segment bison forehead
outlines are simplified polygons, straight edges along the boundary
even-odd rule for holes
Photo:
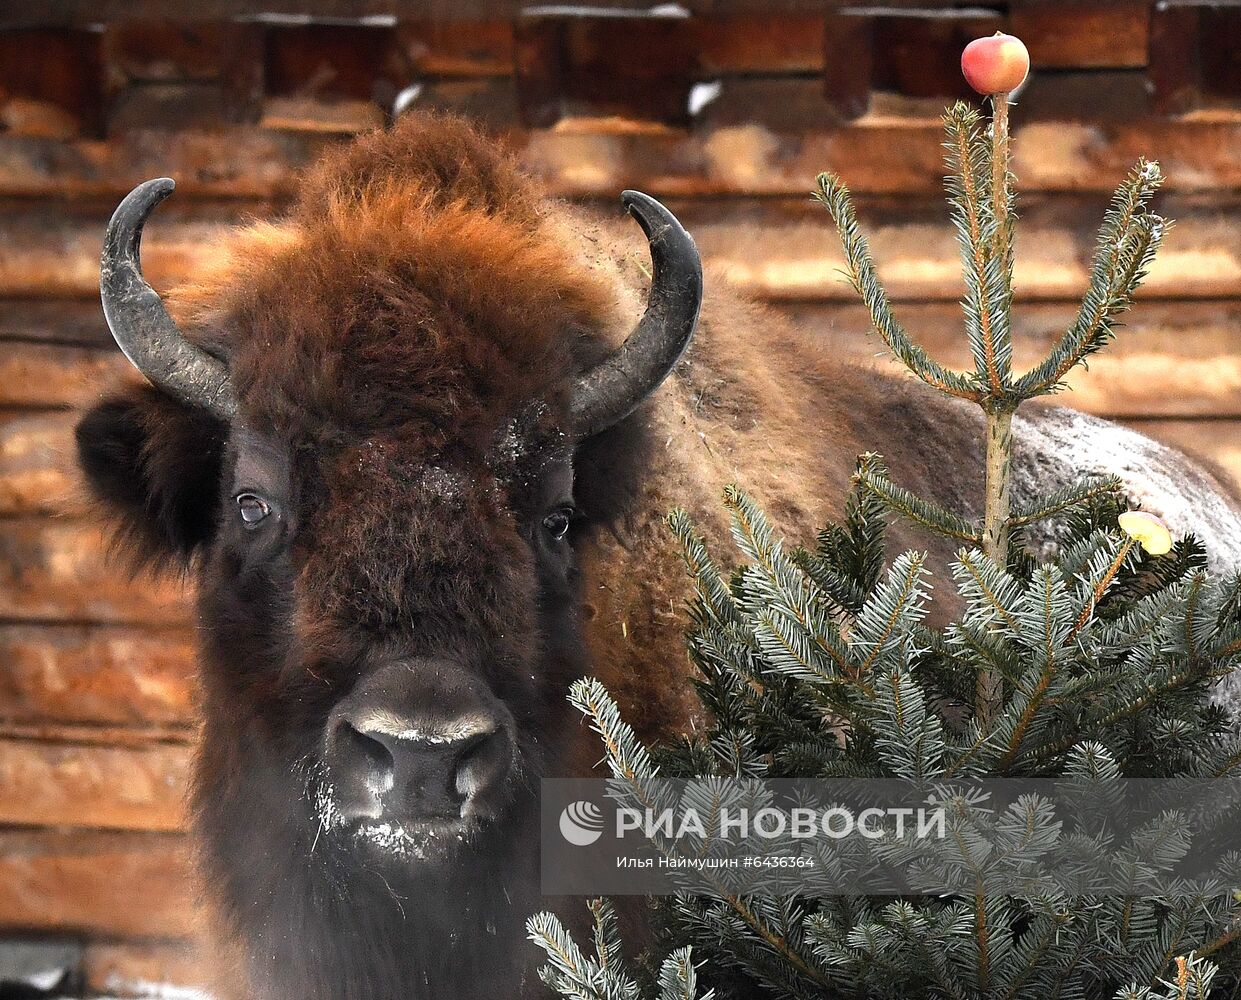
[[[463,506],[467,493],[478,483],[478,477],[468,475],[464,470],[451,468],[428,460],[416,450],[411,455],[408,448],[392,447],[384,439],[370,438],[347,450],[341,463],[346,474],[342,477],[349,488],[371,488],[384,481],[392,482],[398,489],[457,506]]]
[[[221,271],[177,292],[176,311],[229,358],[233,382],[243,411],[294,420],[328,421],[357,435],[420,421],[426,433],[500,419],[522,400],[554,395],[572,375],[594,361],[620,325],[616,287],[565,246],[559,234],[462,205],[430,209],[408,191],[352,198],[323,219],[296,218],[280,225],[278,240],[267,231],[235,234],[236,247]]]
[[[469,496],[481,490],[488,498],[502,504],[512,491],[525,492],[562,466],[568,466],[573,444],[548,403],[535,399],[495,430],[486,427],[471,429],[477,433],[459,435],[455,441],[443,433],[433,435],[430,440],[411,434],[373,436],[345,448],[336,466],[335,477],[349,489],[374,488],[386,482],[430,499],[462,507]]]

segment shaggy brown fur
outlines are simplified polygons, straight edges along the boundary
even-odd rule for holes
[[[642,311],[647,249],[633,224],[587,218],[549,201],[467,125],[452,118],[413,117],[338,152],[312,173],[287,219],[235,233],[220,266],[174,296],[173,310],[190,334],[228,359],[241,411],[229,429],[146,388],[127,389],[86,415],[78,431],[83,468],[141,559],[193,561],[199,567],[205,726],[194,797],[207,886],[243,962],[237,995],[269,999],[515,996],[535,957],[521,939],[521,921],[538,905],[530,789],[540,775],[585,773],[600,754],[593,738],[563,707],[568,682],[586,672],[601,677],[645,736],[685,726],[694,712],[682,639],[686,579],[663,520],[674,505],[687,507],[723,558],[730,552],[719,501],[724,484],[739,482],[764,503],[782,531],[804,540],[841,506],[858,452],[881,450],[901,483],[969,516],[979,508],[979,429],[972,413],[906,382],[839,366],[815,343],[727,293],[711,275],[697,340],[672,377],[636,415],[571,452],[561,433],[568,380],[620,342]],[[385,656],[449,654],[500,696],[518,722],[521,764],[503,821],[468,842],[446,868],[373,864],[321,832],[313,808],[319,734],[332,707]],[[538,536],[538,524],[571,466],[580,518],[569,551]],[[277,499],[278,523],[246,536],[236,522],[235,492],[261,488]],[[893,549],[938,544],[897,524]]]

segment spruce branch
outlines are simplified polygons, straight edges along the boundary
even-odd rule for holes
[[[824,173],[819,175],[815,197],[825,206],[835,222],[843,246],[851,282],[868,308],[874,327],[897,358],[926,383],[948,394],[978,402],[983,394],[975,387],[971,378],[941,366],[910,338],[894,317],[888,297],[878,277],[869,249],[868,241],[861,233],[847,188],[836,174]]]
[[[528,937],[546,953],[550,962],[540,970],[540,976],[549,987],[570,1000],[633,1000],[637,995],[638,985],[616,971],[606,972],[584,955],[555,915],[549,912],[541,912],[531,917],[527,922]]]
[[[688,512],[677,507],[668,515],[668,522],[681,548],[682,556],[695,586],[698,597],[716,621],[723,623],[740,624],[741,618],[729,589],[707,551],[705,542],[694,530]]]
[[[1091,476],[1056,491],[1016,511],[1010,518],[1008,524],[1010,528],[1025,526],[1058,515],[1071,508],[1089,506],[1102,497],[1109,496],[1124,497],[1124,483],[1116,476]]]
[[[574,682],[570,695],[572,705],[589,718],[592,728],[603,738],[609,767],[615,777],[627,786],[631,795],[646,808],[659,809],[665,796],[650,786],[657,780],[657,771],[649,751],[638,739],[630,726],[622,720],[618,707],[601,682],[594,678],[584,678]],[[809,980],[821,986],[829,985],[828,980],[796,946],[764,919],[746,899],[734,893],[708,873],[702,876],[715,896],[727,904],[736,916],[773,951]],[[665,854],[671,854],[663,843],[653,841],[654,846]],[[580,958],[580,952],[575,949],[569,957]],[[539,925],[541,930],[548,929],[545,922]],[[553,936],[554,943],[564,943]]]
[[[907,643],[916,627],[925,618],[928,584],[924,553],[906,552],[895,560],[886,580],[875,592],[855,619],[849,637],[849,646],[855,665],[855,677],[865,677],[883,660],[892,656]]]
[[[1000,397],[1010,389],[1011,365],[1011,336],[1008,330],[1010,287],[1006,282],[1004,259],[996,256],[995,250],[1003,245],[996,228],[1001,224],[991,203],[990,160],[978,111],[959,101],[944,116],[946,158],[948,169],[945,180],[962,259],[967,294],[962,304],[966,319],[966,331],[978,380],[991,396]]]
[[[673,951],[661,964],[658,980],[659,1000],[698,1000],[697,985],[697,971],[691,959],[691,950],[688,946]],[[701,996],[701,1000],[712,1000],[715,990],[710,990]]]
[[[540,978],[554,991],[570,1000],[674,1000],[713,1000],[714,990],[698,995],[697,972],[692,960],[690,947],[681,947],[669,954],[661,964],[656,985],[659,992],[653,997],[644,991],[622,963],[617,920],[611,904],[600,898],[587,903],[594,921],[595,959],[587,957],[576,944],[557,916],[547,911],[536,914],[527,920],[527,937],[545,951],[549,961],[540,971]]]
[[[885,475],[875,470],[860,468],[853,478],[854,484],[866,490],[882,501],[892,511],[933,531],[951,538],[970,543],[978,543],[980,539],[977,527],[960,517],[891,482]]]
[[[1005,631],[1016,634],[1019,630],[1018,609],[1022,594],[1020,584],[1003,568],[976,549],[963,550],[959,552],[952,572],[961,595],[968,603],[976,624],[981,626],[1002,625]]]
[[[573,683],[570,694],[571,704],[590,719],[591,725],[603,740],[609,767],[614,777],[629,786],[631,793],[646,805],[654,805],[657,796],[647,786],[656,779],[658,771],[646,747],[638,740],[633,731],[622,719],[618,707],[601,682],[594,678],[581,678]]]
[[[1063,641],[1070,642],[1085,628],[1097,606],[1111,587],[1137,545],[1136,539],[1127,538],[1117,546],[1102,547],[1092,557],[1087,578],[1082,589],[1081,609],[1070,631]]]
[[[1130,172],[1115,194],[1100,230],[1089,285],[1076,319],[1045,361],[1018,380],[1015,391],[1024,399],[1062,389],[1062,379],[1076,365],[1105,346],[1115,337],[1115,317],[1128,308],[1169,226],[1166,220],[1146,210],[1147,203],[1163,181],[1158,163],[1142,159]]]

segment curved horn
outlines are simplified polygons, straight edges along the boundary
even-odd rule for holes
[[[139,184],[118,206],[107,228],[101,262],[100,288],[104,314],[114,339],[129,361],[153,384],[186,403],[205,409],[225,421],[231,420],[237,410],[226,364],[187,340],[177,328],[159,296],[143,278],[139,253],[143,227],[152,210],[172,192],[176,184],[166,177]]]
[[[622,203],[647,235],[654,270],[645,314],[619,349],[583,375],[573,385],[570,398],[570,424],[573,435],[580,439],[596,434],[630,414],[649,395],[660,386],[688,346],[697,323],[703,288],[701,263],[695,243],[671,212],[656,200],[640,192],[627,189],[622,195]]]

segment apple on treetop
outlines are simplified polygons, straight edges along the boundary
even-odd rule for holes
[[[1029,54],[1023,42],[1015,36],[997,32],[994,35],[974,40],[965,47],[961,59],[962,72],[970,86],[983,95],[1013,92],[1027,77],[1030,64]]]

